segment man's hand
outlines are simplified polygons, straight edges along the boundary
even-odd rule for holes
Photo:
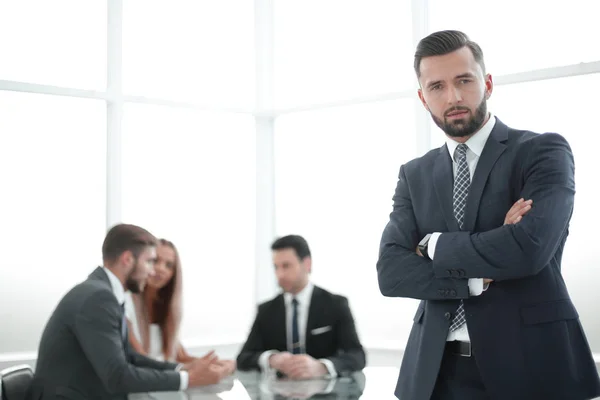
[[[418,247],[416,249],[416,254],[421,257],[423,257],[423,255]]]
[[[226,372],[226,375],[231,375],[235,371],[237,367],[236,362],[235,360],[218,360],[216,363],[220,366],[224,368]]]
[[[282,372],[285,373],[284,368],[287,362],[292,359],[292,354],[288,352],[281,352],[271,355],[269,358],[269,366],[274,369]]]
[[[328,372],[324,364],[310,356],[305,354],[300,355],[292,355],[292,358],[288,360],[284,366],[287,371],[283,371],[289,378],[296,379],[313,379],[325,376]]]
[[[182,369],[188,372],[188,386],[191,387],[215,384],[219,382],[224,377],[227,375],[227,371],[223,367],[219,365],[219,361],[213,350],[211,352],[202,357],[194,359],[192,362],[186,363]]]
[[[515,224],[521,221],[522,217],[530,210],[533,202],[531,199],[526,201],[522,198],[515,202],[506,215],[504,222],[504,225],[511,224]]]

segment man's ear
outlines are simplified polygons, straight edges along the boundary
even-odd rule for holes
[[[421,102],[427,111],[430,111],[425,99],[421,88],[419,88],[418,91],[418,96],[421,101]]]
[[[307,269],[309,274],[312,272],[312,260],[310,256],[307,256],[303,261],[304,264]]]
[[[135,262],[135,259],[131,250],[125,250],[119,257],[119,264],[124,267],[128,271],[132,268]]]

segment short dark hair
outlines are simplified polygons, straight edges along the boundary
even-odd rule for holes
[[[470,40],[466,34],[460,31],[454,30],[445,30],[432,33],[424,38],[418,43],[414,58],[414,67],[417,77],[420,78],[420,66],[422,58],[433,56],[444,55],[460,49],[466,46],[470,49],[474,57],[475,61],[479,63],[485,75],[485,67],[483,54],[482,50],[478,44]]]
[[[103,262],[115,262],[125,251],[131,251],[134,257],[138,258],[142,251],[148,247],[154,247],[158,244],[156,237],[146,230],[136,225],[124,224],[117,224],[108,231],[105,237],[102,248]]]
[[[294,249],[299,259],[303,260],[307,257],[311,256],[310,249],[306,240],[302,236],[296,235],[288,235],[279,238],[273,242],[271,246],[271,250]]]

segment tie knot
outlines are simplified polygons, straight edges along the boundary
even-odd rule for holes
[[[293,306],[297,306],[299,303],[297,299],[297,298],[294,297],[292,300],[292,302]]]
[[[458,145],[455,151],[455,158],[458,160],[465,158],[467,152],[468,146],[465,144],[462,143]]]

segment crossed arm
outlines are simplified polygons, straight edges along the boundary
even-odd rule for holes
[[[383,234],[377,266],[380,289],[383,295],[394,297],[409,297],[419,299],[446,299],[445,293],[452,291],[457,294],[454,298],[469,298],[467,282],[469,278],[486,278],[494,280],[517,279],[537,274],[547,265],[564,239],[573,208],[574,198],[574,164],[571,150],[565,139],[557,134],[544,134],[532,139],[528,145],[522,147],[521,159],[526,160],[523,168],[524,180],[521,197],[535,201],[535,206],[528,210],[526,217],[486,232],[450,232],[441,234],[437,242],[433,261],[419,257],[415,250],[420,239],[404,170],[401,168],[394,198],[394,208]],[[464,275],[460,278],[450,278],[447,270],[464,269]]]

